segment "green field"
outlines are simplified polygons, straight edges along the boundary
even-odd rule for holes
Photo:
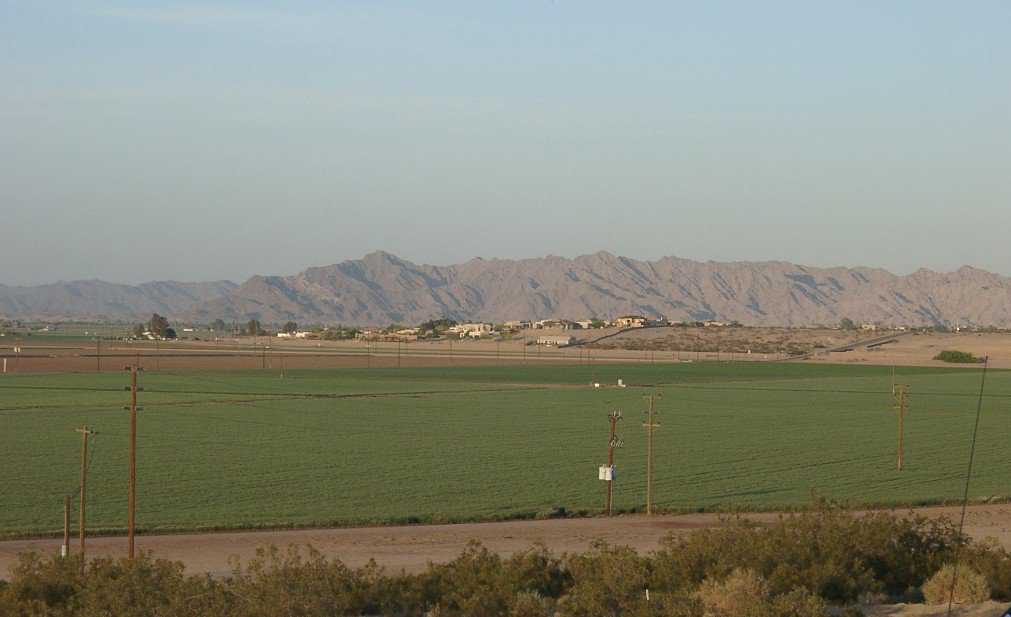
[[[662,428],[656,433],[656,503],[661,510],[770,509],[808,505],[814,494],[856,504],[921,504],[960,498],[979,385],[979,369],[899,369],[897,381],[910,384],[905,471],[895,471],[896,418],[891,409],[891,369],[882,367],[745,363],[700,363],[660,365],[466,367],[289,371],[286,379],[267,371],[143,373],[139,430],[138,525],[144,530],[165,530],[472,520],[543,515],[560,506],[572,512],[600,510],[604,484],[597,480],[597,466],[606,459],[607,413],[615,407],[625,411],[619,430],[625,445],[617,454],[616,508],[641,509],[645,498],[644,395],[655,389],[663,394],[658,406]],[[62,529],[62,499],[77,489],[80,439],[74,428],[86,423],[97,430],[89,474],[89,526],[106,531],[125,527],[128,452],[127,373],[7,375],[0,377],[0,535],[46,534]],[[989,372],[970,498],[1011,495],[1011,460],[1005,444],[1011,431],[1011,372]],[[629,388],[590,389],[591,379],[612,385],[621,376]]]

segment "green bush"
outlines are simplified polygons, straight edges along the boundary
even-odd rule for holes
[[[700,530],[688,535],[668,537],[653,560],[656,584],[668,589],[694,588],[708,578],[723,579],[738,567],[752,570],[768,581],[772,595],[780,595],[800,587],[832,603],[853,603],[865,592],[883,592],[893,596],[901,595],[909,586],[918,587],[946,561],[958,540],[957,530],[947,521],[879,513],[856,516],[840,510],[825,507],[821,510],[782,517],[774,524],[762,526],[743,520],[729,520],[722,527]],[[1003,564],[1001,572],[1011,569]]]
[[[982,362],[982,359],[975,356],[971,353],[967,352],[952,350],[943,350],[932,359],[950,363],[978,363]]]
[[[696,617],[732,615],[736,617],[821,617],[827,603],[843,605],[871,597],[911,598],[921,590],[933,602],[948,590],[942,565],[952,562],[957,547],[961,556],[958,600],[1011,599],[1011,555],[995,544],[971,542],[958,534],[951,522],[881,513],[857,515],[826,507],[816,511],[787,516],[765,526],[729,519],[722,526],[667,538],[661,550],[644,556],[629,548],[595,543],[589,551],[557,557],[541,545],[505,558],[475,543],[448,564],[431,564],[422,574],[388,574],[374,562],[355,569],[310,548],[263,548],[245,565],[236,564],[230,576],[217,579],[204,575],[186,575],[180,563],[158,560],[145,553],[134,561],[96,558],[80,573],[80,560],[24,554],[11,572],[11,582],[0,585],[0,614],[4,616],[115,617],[165,616],[238,617],[380,615],[395,617],[453,616],[496,617]]]
[[[952,564],[945,564],[923,585],[922,589],[925,600],[928,604],[946,604],[952,598],[956,604],[971,604],[980,603],[990,599],[990,589],[985,576],[964,564],[956,569]]]

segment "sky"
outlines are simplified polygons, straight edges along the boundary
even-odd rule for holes
[[[113,281],[244,279],[252,274],[287,274],[384,250],[416,262],[443,265],[472,259],[574,256],[603,250],[645,260],[670,255],[701,260],[786,260],[813,266],[875,266],[906,274],[920,267],[952,271],[965,263],[1011,276],[1011,3],[1004,0],[970,2],[610,2],[563,0],[473,2],[359,0],[315,2],[0,0],[0,284],[31,284],[95,277]]]

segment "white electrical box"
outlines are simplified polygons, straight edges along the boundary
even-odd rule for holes
[[[600,465],[598,471],[598,479],[604,481],[613,481],[615,478],[615,473],[616,469],[614,465],[609,466],[607,465]]]

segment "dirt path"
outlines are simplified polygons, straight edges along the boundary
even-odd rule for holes
[[[228,558],[235,556],[244,561],[253,556],[257,547],[269,545],[311,544],[328,556],[338,557],[351,566],[360,566],[372,558],[392,571],[416,572],[424,569],[429,561],[444,562],[456,557],[470,540],[477,540],[496,552],[508,555],[540,542],[557,553],[584,551],[596,539],[633,547],[642,552],[654,551],[669,532],[679,533],[720,524],[718,514],[689,514],[685,515],[647,517],[640,515],[598,518],[445,525],[386,527],[142,536],[137,539],[138,547],[159,557],[184,562],[190,572],[207,572],[220,575],[229,572]],[[1011,548],[1011,504],[970,506],[965,531],[976,538],[993,537],[1005,547]],[[56,552],[60,542],[57,538],[0,542],[0,577],[5,577],[21,551]],[[124,556],[126,541],[120,536],[89,539],[88,548],[90,555]],[[953,507],[917,508],[918,513],[933,517],[946,515],[956,521],[959,509]],[[775,521],[777,513],[749,514],[750,520]],[[74,539],[71,550],[78,549]]]

